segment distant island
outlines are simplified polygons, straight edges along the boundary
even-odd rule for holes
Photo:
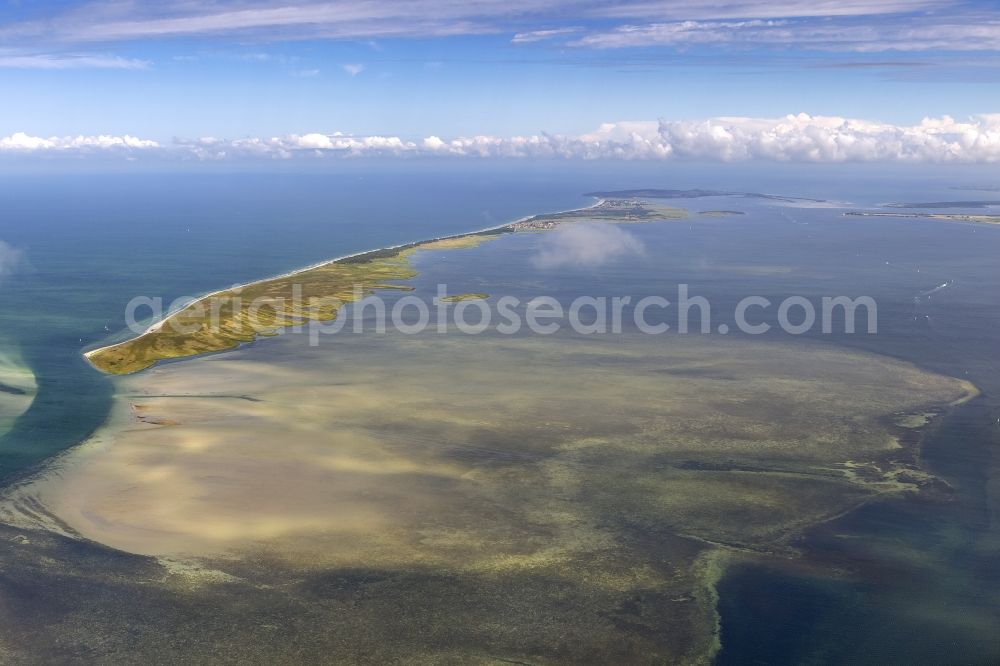
[[[844,216],[906,218],[929,219],[968,222],[991,224],[1000,224],[1000,215],[984,215],[962,214],[934,213],[900,213],[878,212],[852,211],[843,213]]]
[[[509,225],[511,231],[549,230],[563,222],[568,222],[589,220],[614,223],[651,221],[688,218],[689,212],[684,209],[650,204],[635,197],[620,197],[616,198],[603,198],[592,206],[585,208],[532,216]]]
[[[602,198],[612,197],[617,198],[657,198],[680,199],[729,196],[789,202],[801,201],[816,203],[826,203],[826,200],[783,196],[749,192],[741,192],[695,189],[652,189],[632,189],[609,191],[598,191],[586,193],[586,196],[592,196]]]
[[[975,191],[992,192],[996,192],[1000,191],[1000,186],[992,185],[984,185],[980,186],[955,186],[950,189],[958,191]]]
[[[977,201],[956,201],[922,202],[892,203],[883,205],[884,208],[916,209],[925,208],[986,208],[996,206],[1000,206],[1000,200],[981,200]]]

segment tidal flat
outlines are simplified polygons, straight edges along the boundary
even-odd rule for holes
[[[916,441],[893,423],[907,414],[925,415],[973,395],[972,385],[882,357],[818,345],[633,336],[617,339],[389,335],[344,337],[325,347],[308,347],[303,336],[289,336],[222,355],[164,366],[120,380],[112,421],[88,443],[61,456],[43,475],[6,493],[1,516],[31,545],[38,529],[51,531],[40,543],[83,541],[138,555],[134,565],[149,571],[143,595],[200,599],[238,597],[246,612],[261,612],[275,595],[299,607],[294,621],[311,618],[295,646],[299,657],[335,654],[340,658],[459,663],[604,661],[702,663],[718,649],[714,585],[730,561],[746,556],[796,557],[789,539],[804,527],[833,518],[880,495],[934,489],[935,479],[920,470]],[[68,636],[94,620],[71,615],[56,630]],[[257,621],[282,627],[291,617]],[[260,644],[259,659],[279,648]],[[84,569],[61,575],[99,575]]]

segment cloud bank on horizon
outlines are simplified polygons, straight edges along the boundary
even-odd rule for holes
[[[222,139],[213,137],[177,139],[170,145],[131,136],[34,137],[21,132],[0,138],[0,155],[104,154],[134,157],[141,155],[214,161],[260,159],[303,159],[379,157],[523,158],[657,160],[679,160],[721,162],[761,161],[819,163],[874,162],[947,163],[1000,163],[1000,114],[980,115],[961,122],[950,117],[926,118],[915,126],[902,126],[866,120],[801,114],[776,119],[725,117],[688,121],[670,120],[606,123],[593,132],[577,135],[541,134],[505,137],[482,135],[444,139],[433,135],[414,141],[395,136],[361,136],[315,133],[265,138]]]

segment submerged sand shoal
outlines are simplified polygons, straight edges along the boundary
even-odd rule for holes
[[[50,527],[133,553],[206,564],[236,576],[300,577],[321,572],[361,572],[398,581],[390,588],[364,588],[365,603],[390,603],[402,617],[418,616],[432,627],[433,640],[413,637],[384,649],[416,657],[445,654],[462,661],[476,655],[472,626],[493,628],[503,654],[528,661],[632,660],[702,661],[716,646],[713,586],[725,559],[745,553],[791,553],[788,539],[803,527],[839,514],[880,494],[933,488],[935,481],[921,470],[914,442],[893,424],[911,414],[928,415],[975,392],[971,385],[886,358],[809,344],[792,345],[689,337],[588,339],[349,335],[315,349],[292,336],[270,342],[272,359],[246,350],[168,366],[119,380],[114,418],[91,442],[64,455],[34,482],[9,492],[0,515],[29,525],[48,513]]]

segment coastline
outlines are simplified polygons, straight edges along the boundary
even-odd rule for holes
[[[843,217],[895,218],[904,219],[917,219],[967,223],[996,227],[1000,225],[1000,215],[984,215],[961,213],[915,213],[893,212],[850,211],[842,213]]]
[[[731,561],[723,555],[731,555],[733,551],[712,551],[706,554],[707,563],[696,572],[702,574],[700,581],[706,586],[699,595],[695,595],[693,601],[681,600],[681,596],[671,600],[674,603],[705,603],[717,607],[720,595],[719,588],[720,582],[724,585],[729,575],[729,564],[739,564],[743,561],[738,557],[733,557]],[[176,423],[170,421],[176,413],[171,407],[169,414],[163,407],[164,414],[160,414],[153,411],[159,409],[147,404],[140,406],[136,413],[141,414],[137,427],[148,430],[152,430],[161,425],[162,434],[157,436],[164,436],[172,432],[183,432],[185,428],[189,428],[196,424]],[[122,395],[126,400],[133,399],[143,402],[151,403],[155,400],[166,405],[174,406],[169,401],[177,401],[187,399],[191,399],[191,409],[195,407],[194,400],[206,397],[220,398],[212,401],[210,410],[212,418],[216,418],[220,410],[229,409],[229,403],[225,398],[235,398],[239,396],[231,396],[213,395],[205,396],[189,395],[185,397],[172,394],[154,397],[152,399],[145,395],[130,395],[128,391],[122,391]],[[881,495],[849,508],[841,515],[828,518],[825,522],[817,523],[823,525],[841,520],[846,516],[857,512],[870,504],[880,503],[885,496]],[[233,403],[243,417],[249,409],[259,409],[268,404],[276,404],[276,401],[263,401],[251,403],[245,402],[237,402]],[[356,253],[317,263],[314,267],[322,266],[339,261],[348,260],[374,253],[388,250],[393,248],[384,248],[382,249]],[[714,642],[710,652],[717,652],[721,645],[721,640],[727,636],[719,633],[723,623],[720,615],[716,611],[715,618],[715,625]],[[976,384],[966,384],[973,389],[949,404],[950,406],[963,405],[973,399],[980,392]],[[207,358],[201,363],[191,363],[189,369],[193,370],[197,367],[204,366],[208,367],[216,363],[230,363],[230,361],[223,361],[224,354],[215,359]],[[478,231],[463,233],[441,238],[460,238],[490,231],[502,229],[510,224],[491,227]],[[144,377],[153,380],[158,376],[180,370],[179,364],[165,369],[166,373],[144,373]],[[927,369],[905,354],[900,354],[898,359],[915,364],[921,369]],[[721,470],[706,468],[697,472],[704,475],[721,474]],[[302,272],[310,270],[310,267],[288,271],[284,276],[294,276]],[[735,470],[734,475],[742,474],[748,477],[752,475],[759,475],[759,471],[745,471]],[[64,470],[69,474],[77,473],[70,469],[73,459],[66,458]],[[427,258],[424,265],[430,265],[436,262],[440,255],[434,255]],[[258,349],[247,349],[244,353],[249,356],[257,354]],[[365,368],[362,376],[369,380],[371,376],[367,374],[371,368]],[[371,360],[371,356],[354,355],[367,362]],[[94,446],[90,452],[94,454],[101,454],[100,448]],[[898,357],[889,355],[883,352],[871,352],[882,356]],[[944,373],[953,378],[957,379],[958,373]],[[538,216],[528,216],[520,218],[520,220],[529,220]],[[122,384],[116,381],[115,385],[123,388],[130,384]],[[248,282],[247,285],[253,285],[268,279],[258,281]],[[133,443],[143,444],[137,437]],[[61,480],[54,476],[53,481],[57,483]],[[241,355],[237,354],[236,359],[237,365]],[[406,247],[412,244],[404,244],[396,247]],[[796,537],[795,546],[799,545],[798,537]],[[136,426],[135,422],[130,422],[129,426]],[[292,401],[288,401],[284,404],[291,405]],[[779,566],[783,565],[785,561],[780,561]],[[162,320],[167,321],[170,314]],[[187,453],[197,449],[185,450]],[[108,444],[109,440],[104,440],[104,444]],[[264,357],[271,355],[265,352]],[[422,242],[432,242],[437,239]],[[964,383],[968,380],[958,380]],[[338,354],[341,359],[344,355]],[[59,462],[54,467],[58,468]],[[508,238],[505,234],[502,238]],[[384,410],[387,414],[390,410]],[[160,419],[159,423],[154,419]],[[273,468],[268,471],[274,472]],[[337,368],[338,373],[342,371]],[[178,403],[177,406],[184,407]],[[158,323],[162,326],[162,321]],[[725,589],[722,594],[726,594]],[[508,241],[499,241],[503,243]]]
[[[133,341],[158,331],[181,312],[200,301],[218,296],[230,291],[239,290],[272,281],[286,279],[326,266],[346,262],[367,256],[413,248],[418,250],[420,246],[438,242],[497,233],[502,233],[506,230],[513,231],[515,226],[545,215],[559,215],[588,210],[601,206],[606,200],[602,198],[597,198],[595,202],[588,206],[557,211],[549,213],[535,213],[521,217],[515,220],[477,230],[405,242],[400,244],[369,249],[324,260],[280,274],[234,285],[195,297],[185,302],[160,320],[151,324],[141,333],[114,343],[83,351],[82,355],[89,363],[93,356],[127,342]],[[92,363],[92,367],[104,373]]]

